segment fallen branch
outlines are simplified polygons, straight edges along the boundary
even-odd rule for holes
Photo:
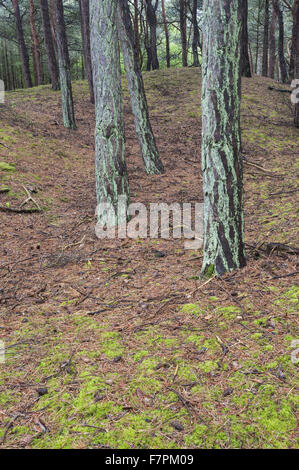
[[[4,206],[0,206],[0,211],[3,212],[21,213],[26,213],[28,214],[38,212],[42,212],[42,209],[34,208],[28,209],[16,208],[12,208]]]

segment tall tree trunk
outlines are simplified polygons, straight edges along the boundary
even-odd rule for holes
[[[204,255],[202,273],[209,275],[215,273],[220,276],[227,271],[242,267],[246,264],[244,248],[243,191],[243,171],[240,150],[240,46],[241,22],[240,0],[210,0],[204,3],[203,16],[204,32],[203,62],[202,107],[203,116],[202,137],[202,160],[204,203]]]
[[[295,103],[294,122],[295,126],[299,128],[299,2],[297,2],[295,14],[296,34],[294,40],[294,67],[295,71],[294,75],[296,80],[298,80],[297,85],[297,93],[296,97],[297,99],[297,103]]]
[[[268,76],[273,79],[275,78],[275,73],[276,53],[276,40],[275,36],[276,30],[277,17],[276,12],[273,6],[272,7],[272,15],[270,27],[269,38],[269,61]]]
[[[35,21],[35,9],[34,2],[33,0],[29,0],[29,11],[30,23],[32,39],[33,47],[33,55],[35,60],[36,72],[36,79],[37,85],[41,85],[42,83],[42,67],[41,58],[40,45],[37,31]]]
[[[91,52],[90,51],[90,37],[89,14],[89,0],[79,0],[79,5],[81,21],[81,30],[83,47],[85,68],[88,82],[89,86],[90,97],[90,101],[94,104],[93,78],[92,77]]]
[[[98,205],[103,204],[111,204],[117,215],[119,224],[126,223],[126,215],[118,212],[119,195],[129,196],[129,190],[127,170],[125,161],[124,150],[125,140],[123,110],[120,63],[119,44],[117,30],[117,0],[90,0],[90,9],[91,50],[94,84],[96,120],[95,133],[96,161],[96,188]],[[109,228],[116,225],[116,221],[112,214],[98,211],[98,223]]]
[[[145,0],[146,14],[150,32],[149,46],[150,50],[150,54],[148,54],[148,58],[150,56],[151,66],[153,70],[159,69],[159,64],[157,52],[157,18],[156,13],[158,4],[158,0],[153,0],[155,1],[155,5],[152,4],[152,0]]]
[[[63,125],[68,128],[72,129],[76,129],[76,125],[75,121],[73,103],[70,69],[70,63],[64,18],[63,0],[55,0],[54,7],[56,36],[58,56],[59,72],[62,101],[62,107]]]
[[[164,0],[161,0],[161,4],[163,21],[165,34],[166,48],[166,58],[167,68],[170,68],[170,51],[169,36],[169,32],[167,22],[167,20],[165,8],[165,4]]]
[[[288,76],[286,62],[284,52],[284,24],[283,15],[282,11],[280,7],[280,0],[272,0],[273,6],[276,12],[277,18],[278,16],[279,30],[278,51],[279,63],[280,67],[281,79],[282,83],[287,83],[288,80]]]
[[[299,26],[296,19],[296,15],[299,2],[299,0],[294,0],[294,3],[292,11],[293,20],[292,35],[291,55],[290,57],[289,76],[292,80],[295,76],[295,66],[296,46],[296,42]]]
[[[139,15],[138,4],[138,0],[134,0],[134,31],[136,46],[138,54],[139,65],[141,62],[141,52],[140,43],[139,24]]]
[[[32,81],[30,72],[29,59],[28,51],[27,47],[25,43],[24,34],[22,24],[18,0],[12,0],[12,4],[13,6],[16,25],[18,44],[21,58],[22,68],[25,84],[27,88],[32,87]]]
[[[139,64],[139,59],[134,34],[133,26],[131,20],[128,0],[118,0],[117,22],[120,44],[121,44],[124,63],[132,105],[132,110],[134,115],[136,130],[140,146],[145,169],[146,173],[151,174],[160,174],[164,172],[163,166],[159,156],[149,117],[147,103],[142,76]]]
[[[198,0],[193,0],[192,11],[193,31],[192,52],[193,50],[193,65],[194,67],[198,67],[200,66],[198,50],[198,47],[200,43],[200,37],[198,24],[197,17]]]
[[[182,53],[182,64],[183,68],[188,66],[187,56],[188,58],[187,43],[187,35],[186,14],[186,0],[180,0],[179,4],[180,6],[180,33],[181,37]]]
[[[256,47],[255,66],[255,72],[257,75],[258,71],[258,64],[260,49],[260,31],[261,11],[261,7],[262,3],[261,0],[258,0],[258,10],[257,21],[256,40]]]
[[[265,0],[265,11],[264,28],[263,49],[263,56],[262,71],[262,75],[265,77],[269,76],[268,75],[268,62],[269,42],[269,0]]]
[[[52,34],[51,29],[50,19],[49,12],[48,0],[40,0],[41,10],[41,14],[43,27],[44,39],[48,62],[48,67],[52,88],[54,90],[59,90],[59,74]]]
[[[251,71],[249,56],[248,37],[248,0],[242,0],[241,5],[242,24],[241,35],[241,45],[240,66],[241,76],[250,77],[252,76]]]

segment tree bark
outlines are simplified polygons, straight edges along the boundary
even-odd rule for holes
[[[182,64],[183,68],[188,66],[188,62],[187,57],[188,59],[187,42],[187,37],[186,16],[186,0],[180,0],[179,4],[180,6],[180,33],[181,37],[182,53]]]
[[[240,66],[241,76],[250,77],[252,76],[249,57],[248,46],[248,0],[243,0],[241,8],[242,21],[241,38],[241,47]]]
[[[152,4],[152,0],[145,0],[146,14],[150,32],[150,36],[149,45],[150,50],[148,56],[150,59],[151,68],[154,70],[159,69],[159,64],[157,50],[157,18],[156,13],[158,4],[158,0],[155,0],[155,5]]]
[[[274,80],[275,74],[276,52],[276,40],[275,35],[276,29],[277,17],[276,12],[273,6],[272,7],[272,15],[270,27],[269,38],[269,61],[268,76]]]
[[[90,98],[91,103],[94,103],[93,78],[92,75],[91,54],[90,49],[90,36],[89,13],[89,0],[79,0],[79,5],[81,21],[81,32],[82,38],[85,68],[87,78],[89,86]]]
[[[170,68],[170,51],[169,36],[169,32],[167,22],[167,20],[165,8],[165,4],[164,0],[161,0],[161,4],[163,21],[165,35],[166,47],[166,58],[167,68]]]
[[[294,73],[295,79],[297,79],[298,80],[297,87],[297,93],[296,97],[297,99],[297,103],[295,103],[294,120],[294,122],[295,126],[299,128],[299,6],[299,2],[297,2],[295,14],[295,24],[297,25],[296,30],[296,34],[294,40]]]
[[[264,28],[263,49],[263,56],[262,71],[262,75],[265,77],[269,76],[268,75],[268,62],[269,42],[269,0],[265,0],[265,11]]]
[[[146,173],[151,174],[160,174],[164,172],[163,166],[159,156],[149,117],[147,103],[142,76],[139,64],[139,59],[134,34],[133,26],[131,20],[129,6],[127,0],[118,0],[117,19],[118,32],[120,41],[131,100],[133,114],[134,114],[135,125]]]
[[[281,79],[282,83],[287,83],[288,81],[288,76],[286,62],[284,52],[284,24],[283,15],[282,11],[280,7],[280,0],[272,0],[272,3],[275,10],[278,18],[279,28],[278,52],[279,62],[280,67]]]
[[[200,43],[200,37],[198,23],[197,18],[198,0],[193,0],[192,11],[193,31],[192,52],[193,50],[193,66],[195,67],[199,67],[200,65],[198,50],[198,47]]]
[[[37,85],[41,85],[43,76],[42,71],[41,56],[40,45],[36,27],[35,20],[35,8],[33,0],[29,0],[29,12],[31,32],[32,37],[33,49],[33,55],[35,60],[36,74],[36,83]]]
[[[111,204],[117,214],[119,224],[126,223],[126,214],[118,214],[118,206],[119,196],[123,195],[129,197],[129,190],[127,170],[125,161],[124,150],[125,140],[123,110],[120,63],[119,44],[117,30],[117,0],[90,0],[91,51],[94,85],[96,122],[95,131],[96,163],[96,188],[98,205],[103,204]],[[98,223],[109,228],[116,225],[115,217],[109,212],[98,211]]]
[[[58,68],[54,46],[52,34],[51,29],[49,11],[48,0],[40,0],[41,10],[41,14],[43,27],[45,46],[47,55],[48,63],[48,67],[52,88],[54,90],[59,90],[59,73]]]
[[[62,0],[55,0],[54,7],[55,25],[58,56],[59,72],[61,90],[62,104],[62,109],[63,125],[68,128],[72,129],[76,129],[73,104],[72,89],[70,71],[70,63],[65,25],[63,2]]]
[[[25,84],[27,88],[32,87],[32,82],[29,63],[29,58],[27,46],[26,47],[24,35],[18,0],[12,0],[12,4],[13,6],[16,25],[17,37],[19,48],[21,58],[22,68]]]
[[[203,115],[202,136],[202,159],[204,206],[204,255],[202,273],[208,275],[221,275],[227,271],[245,266],[244,238],[243,197],[243,171],[240,150],[240,41],[242,23],[240,5],[239,0],[211,0],[204,2],[203,17],[204,28],[203,33],[203,58],[202,111]]]
[[[296,19],[296,15],[299,2],[299,0],[294,0],[294,3],[292,11],[293,20],[292,35],[291,55],[290,58],[289,75],[290,79],[296,78],[295,77],[295,66],[296,46],[296,41],[298,33],[299,25]]]

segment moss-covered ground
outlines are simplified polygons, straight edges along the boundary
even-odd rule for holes
[[[62,128],[59,95],[47,86],[7,93],[6,105],[0,108],[0,207],[19,208],[27,197],[26,186],[43,211],[32,214],[0,212],[0,338],[5,344],[5,362],[0,364],[0,441],[3,448],[298,448],[296,413],[298,409],[298,366],[295,361],[298,336],[298,259],[289,247],[296,247],[298,210],[296,195],[298,171],[298,131],[293,128],[289,96],[268,90],[271,80],[256,77],[243,82],[242,120],[246,202],[245,208],[248,267],[240,271],[203,281],[199,277],[202,254],[200,250],[185,250],[183,239],[98,240],[95,235],[94,145],[93,140],[94,117],[86,82],[74,82],[74,92],[78,130],[74,132]],[[132,199],[139,202],[179,202],[202,201],[200,161],[201,131],[200,72],[193,69],[145,73],[145,82],[153,127],[166,172],[163,176],[146,176],[143,171],[125,82],[124,92],[127,144],[126,150]],[[23,208],[35,204],[30,200]],[[287,245],[284,249],[272,243]]]

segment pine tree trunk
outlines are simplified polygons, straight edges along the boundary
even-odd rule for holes
[[[145,0],[146,10],[146,14],[150,32],[149,47],[150,50],[148,54],[148,58],[150,58],[150,65],[153,70],[159,69],[159,64],[157,52],[157,22],[156,9],[157,11],[158,0],[157,0],[154,7],[151,0]],[[149,65],[148,63],[148,69]]]
[[[294,3],[292,11],[293,20],[292,35],[291,56],[290,55],[289,75],[291,81],[295,76],[295,66],[296,46],[296,42],[299,26],[296,19],[296,14],[299,2],[299,0],[294,0]]]
[[[42,23],[43,25],[44,39],[47,56],[48,62],[48,67],[52,88],[54,90],[59,90],[59,73],[58,68],[54,46],[52,34],[51,29],[49,11],[48,0],[40,0],[41,10]]]
[[[76,125],[75,121],[73,103],[70,69],[70,63],[64,18],[63,0],[55,0],[54,6],[55,18],[56,36],[58,56],[59,72],[62,101],[62,106],[63,126],[72,129],[76,129]]]
[[[269,40],[269,61],[268,76],[273,79],[275,78],[275,74],[276,52],[276,40],[275,36],[276,30],[277,17],[275,9],[272,6],[272,15],[270,27]]]
[[[32,39],[33,47],[33,56],[35,60],[36,74],[36,84],[41,86],[42,82],[42,70],[41,57],[40,46],[35,21],[35,8],[33,0],[29,0],[29,11],[30,23]]]
[[[199,27],[198,26],[197,16],[198,0],[193,0],[192,12],[193,28],[193,39],[192,43],[193,59],[193,66],[195,67],[199,67],[200,65],[199,59],[198,48],[200,41]]]
[[[243,171],[240,153],[240,51],[241,15],[239,0],[211,0],[204,2],[203,17],[203,58],[202,111],[203,115],[202,136],[202,160],[204,203],[204,255],[202,273],[209,275],[215,273],[219,275],[231,270],[245,266],[243,215]]]
[[[282,11],[280,7],[280,0],[272,0],[273,6],[276,12],[277,18],[278,16],[279,30],[278,51],[279,63],[280,67],[281,79],[282,83],[287,83],[288,80],[288,76],[286,62],[284,52],[284,24],[283,15]]]
[[[83,47],[85,68],[88,82],[89,86],[90,98],[91,103],[94,103],[93,81],[92,74],[91,56],[90,47],[90,37],[89,14],[89,0],[79,0],[79,5],[81,21],[81,30]]]
[[[151,174],[160,174],[164,172],[163,166],[159,156],[149,117],[147,103],[142,76],[139,64],[138,52],[136,46],[132,22],[131,21],[129,6],[127,0],[118,0],[117,22],[119,38],[121,46],[132,106],[132,110],[134,115],[136,130],[140,146],[145,169],[146,173]]]
[[[295,24],[297,25],[296,30],[296,34],[294,40],[294,73],[295,79],[299,80],[299,2],[297,2],[295,14]],[[299,88],[297,85],[297,98],[298,102],[295,104],[294,121],[295,126],[299,128]]]
[[[186,1],[184,0],[180,0],[180,33],[181,37],[182,53],[182,64],[183,68],[188,66],[187,55],[188,57],[187,46],[187,41],[186,20]]]
[[[165,4],[164,0],[161,0],[161,4],[163,21],[165,35],[166,47],[166,58],[167,68],[170,68],[170,51],[169,36],[169,32],[167,22],[167,20],[165,8]]]
[[[241,76],[250,77],[252,76],[249,57],[248,46],[248,0],[243,0],[241,8],[242,21],[241,40],[241,47],[240,66]]]
[[[117,30],[117,0],[90,0],[90,9],[91,51],[94,85],[96,122],[95,133],[96,161],[96,188],[98,205],[102,203],[111,204],[119,217],[118,223],[126,223],[126,215],[117,213],[119,195],[129,196],[129,190],[127,170],[125,161],[124,148],[125,141],[123,111],[119,46]],[[111,228],[116,225],[115,219],[112,215],[98,212],[98,223]]]
[[[269,0],[265,0],[265,10],[264,29],[263,50],[263,54],[262,75],[265,77],[269,76],[268,75],[268,61],[269,41]]]
[[[27,47],[25,43],[24,34],[22,24],[18,0],[12,0],[12,4],[13,6],[16,25],[17,35],[21,60],[23,74],[26,87],[28,88],[32,87],[32,81],[30,72],[29,59],[28,51]]]
[[[134,31],[136,46],[138,54],[139,65],[141,62],[141,52],[140,43],[139,24],[139,19],[138,4],[138,0],[134,0]]]

